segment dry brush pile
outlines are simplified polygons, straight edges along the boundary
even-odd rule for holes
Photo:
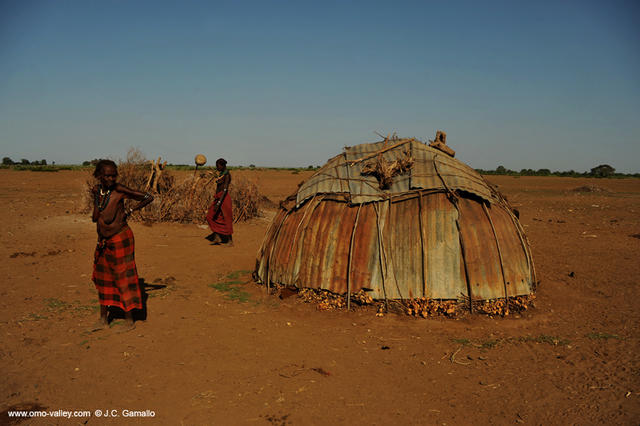
[[[160,222],[205,223],[205,218],[209,207],[215,198],[217,171],[197,171],[182,181],[178,181],[171,171],[166,169],[166,162],[156,161],[149,161],[137,150],[131,148],[126,159],[118,163],[118,182],[132,189],[153,193],[154,201],[142,210],[134,212],[132,219],[151,223]],[[260,215],[259,204],[262,198],[255,183],[241,176],[233,176],[230,191],[233,207],[234,222],[244,221]],[[93,202],[91,190],[98,182],[93,176],[93,169],[86,182],[84,213],[91,211],[93,207]],[[136,202],[129,200],[127,207]]]

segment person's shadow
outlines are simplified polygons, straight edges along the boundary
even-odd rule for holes
[[[149,292],[157,291],[166,288],[168,285],[161,283],[147,283],[143,277],[139,277],[139,285],[141,292],[142,309],[135,309],[133,312],[134,321],[146,321],[148,312],[147,305],[147,301],[149,297]],[[125,319],[124,311],[118,307],[109,306],[109,321],[112,321],[116,319]]]

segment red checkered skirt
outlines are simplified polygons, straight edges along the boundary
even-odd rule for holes
[[[101,240],[96,247],[92,279],[99,293],[99,304],[107,306],[116,306],[127,312],[133,309],[142,309],[142,300],[134,254],[134,235],[129,227],[125,226],[119,233],[105,240]]]

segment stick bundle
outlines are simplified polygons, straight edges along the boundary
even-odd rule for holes
[[[413,165],[414,161],[408,151],[405,151],[403,158],[390,162],[384,159],[383,154],[378,154],[376,161],[367,163],[363,167],[361,174],[364,175],[373,175],[378,179],[380,189],[389,189],[393,182],[393,177],[397,175],[406,173]]]

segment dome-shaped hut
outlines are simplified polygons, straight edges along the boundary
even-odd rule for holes
[[[297,192],[283,201],[266,234],[257,258],[256,275],[261,283],[329,290],[334,293],[351,295],[364,288],[375,299],[404,299],[415,298],[482,301],[508,298],[533,294],[535,274],[529,245],[518,219],[507,201],[472,168],[453,158],[453,151],[441,143],[429,146],[417,140],[396,138],[347,148],[300,185]]]

